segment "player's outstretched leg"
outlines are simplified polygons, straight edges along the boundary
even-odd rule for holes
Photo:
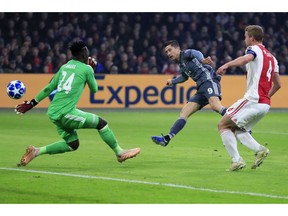
[[[260,151],[255,154],[256,157],[254,162],[251,167],[251,169],[255,169],[260,166],[263,162],[263,160],[267,157],[270,152],[268,148],[266,148],[263,146],[262,146],[264,149]]]
[[[171,139],[183,129],[185,125],[187,120],[183,117],[179,117],[175,122],[171,128],[169,133],[166,135],[160,134],[163,136],[153,136],[151,137],[153,142],[164,147],[167,146]]]
[[[141,149],[139,148],[133,148],[135,149],[125,150],[121,153],[118,155],[116,155],[117,157],[118,162],[122,163],[123,162],[128,159],[135,157],[140,153]]]
[[[20,163],[17,164],[18,168],[20,166],[25,166],[29,163],[36,157],[38,152],[39,152],[39,148],[35,148],[35,147],[31,145],[27,147],[26,152],[22,157]]]
[[[152,136],[151,138],[153,142],[164,147],[168,145],[169,141],[168,139],[167,141],[162,133],[161,136]]]
[[[115,152],[117,160],[121,163],[128,159],[132,158],[139,154],[141,150],[140,148],[136,148],[127,150],[122,149],[118,143],[118,142],[113,132],[109,127],[107,123],[104,127],[99,130],[98,131],[103,141],[107,144],[108,144],[111,149]]]

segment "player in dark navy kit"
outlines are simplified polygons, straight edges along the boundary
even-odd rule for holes
[[[181,75],[173,79],[168,79],[166,84],[169,86],[173,85],[187,81],[189,77],[196,82],[197,92],[189,99],[187,103],[182,109],[179,117],[173,125],[167,135],[157,136],[151,136],[152,140],[157,144],[163,146],[167,146],[169,142],[179,131],[183,129],[186,123],[188,118],[194,113],[201,109],[208,104],[210,104],[211,108],[223,116],[226,112],[226,108],[220,103],[221,97],[221,88],[220,84],[221,76],[217,75],[210,65],[212,61],[210,57],[204,58],[203,54],[200,51],[192,49],[188,49],[181,52],[179,44],[176,40],[171,40],[164,43],[163,49],[165,53],[169,59],[178,64],[180,68]]]

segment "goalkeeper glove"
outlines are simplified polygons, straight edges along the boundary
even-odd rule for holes
[[[88,63],[87,64],[91,66],[93,69],[94,70],[96,68],[97,62],[94,58],[90,57],[88,57]]]
[[[16,105],[15,110],[16,114],[23,114],[27,112],[27,111],[31,109],[39,103],[34,99],[30,100],[32,101],[24,101],[22,104]]]

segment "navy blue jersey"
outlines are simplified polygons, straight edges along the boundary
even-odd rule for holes
[[[203,58],[204,58],[202,53],[200,51],[192,49],[188,49],[180,52],[180,60],[178,63],[180,68],[181,76],[172,80],[173,85],[174,84],[186,81],[189,77],[194,81],[195,81],[197,86],[199,86],[206,81],[215,78],[215,73],[211,66],[207,64],[202,64],[201,62]]]

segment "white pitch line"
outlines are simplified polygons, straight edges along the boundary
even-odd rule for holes
[[[107,177],[85,175],[75,174],[56,172],[41,171],[33,170],[22,169],[12,168],[8,168],[0,167],[0,170],[17,171],[21,172],[36,173],[52,175],[64,176],[80,178],[93,179],[98,179],[112,181],[124,182],[141,184],[150,185],[155,185],[167,187],[178,188],[199,191],[204,191],[216,193],[236,194],[243,195],[255,196],[260,197],[264,197],[276,199],[288,199],[288,196],[281,196],[268,194],[264,194],[252,192],[229,191],[227,190],[220,190],[205,188],[199,188],[191,186],[181,185],[169,183],[151,182],[139,180],[124,179]]]

